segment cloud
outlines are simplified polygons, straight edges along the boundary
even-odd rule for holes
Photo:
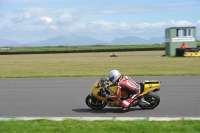
[[[3,4],[7,3],[9,1],[5,0],[0,0],[0,5]]]
[[[178,21],[170,20],[168,24],[170,25],[179,26],[188,26],[192,25],[192,23],[186,20],[180,20]]]
[[[160,7],[150,6],[138,5],[140,6],[134,5],[136,6],[128,5],[120,5],[116,6],[109,6],[105,8],[103,8],[100,12],[100,13],[105,14],[133,14],[138,13],[136,14],[149,13],[155,13],[160,10]]]
[[[17,38],[21,41],[26,41],[23,39],[20,40],[20,37],[27,36],[31,39],[36,39],[31,41],[38,41],[42,39],[40,38],[46,39],[48,38],[57,36],[62,34],[67,35],[73,34],[82,35],[93,37],[104,40],[111,40],[117,37],[119,37],[132,36],[132,35],[144,38],[149,36],[151,37],[160,36],[164,36],[164,32],[165,28],[179,26],[197,26],[197,24],[200,24],[200,20],[199,20],[195,22],[191,22],[184,20],[180,20],[176,21],[174,20],[170,20],[166,22],[144,23],[136,23],[118,22],[120,23],[103,20],[99,20],[88,22],[90,23],[76,22],[68,23],[67,25],[59,24],[54,21],[56,20],[50,17],[45,16],[34,19],[37,20],[37,24],[35,23],[32,25],[28,25],[27,24],[26,29],[21,29],[21,27],[17,27],[11,28],[7,34],[8,36],[10,31],[10,33],[19,33],[12,36],[16,38]],[[23,32],[18,32],[16,31],[21,31],[19,30],[23,30]]]
[[[51,23],[53,20],[51,18],[47,17],[41,17],[40,19],[46,23]]]
[[[200,20],[199,21],[198,19],[197,24],[200,24]]]
[[[135,32],[135,33],[143,31],[144,32],[150,30],[161,29],[172,26],[190,26],[194,23],[185,20],[181,20],[177,21],[171,20],[167,22],[163,22],[147,23],[148,22],[142,23],[137,23],[139,24],[134,23],[120,22],[122,23],[111,22],[103,20],[98,20],[100,21],[92,21],[92,22],[88,24],[88,28],[89,27],[93,29],[99,29],[97,30],[93,30],[91,31],[106,32],[115,32],[120,31],[118,32],[124,31],[131,32]]]
[[[5,15],[4,14],[0,12],[0,18],[3,19],[5,18]]]
[[[7,14],[13,23],[22,23],[22,22],[30,20],[31,23],[33,24],[37,24],[41,23],[41,24],[45,23],[49,23],[48,24],[53,22],[58,24],[68,24],[78,20],[81,18],[80,15],[80,11],[79,11],[75,9],[66,9],[62,8],[58,9],[44,8],[35,7],[37,8],[26,8],[18,10],[13,11],[11,12],[7,12]]]
[[[138,21],[134,23],[122,18],[115,21],[111,19],[114,16],[109,16],[118,12],[120,17],[125,13],[138,13],[145,7],[139,7],[132,9],[133,6],[124,6],[120,9],[121,6],[109,7],[107,5],[106,9],[100,8],[97,9],[93,8],[86,9],[74,8],[43,8],[39,7],[25,8],[13,11],[5,12],[0,13],[0,18],[2,15],[4,22],[0,24],[0,31],[3,35],[5,32],[2,27],[6,27],[7,24],[14,28],[9,28],[9,32],[7,31],[5,35],[9,36],[12,33],[19,33],[19,34],[12,35],[22,41],[24,35],[25,36],[30,35],[30,38],[37,39],[53,37],[62,34],[75,34],[89,36],[93,37],[94,36],[98,36],[98,39],[113,38],[121,36],[125,36],[136,35],[143,37],[143,35],[152,36],[156,35],[158,36],[164,35],[164,29],[169,27],[178,26],[195,26],[200,24],[200,20],[195,22],[191,22],[187,20],[177,20],[171,19],[173,20],[164,21],[164,19],[160,19],[163,21],[152,20],[155,22],[148,22],[148,18],[141,20],[145,22]],[[155,10],[150,7],[142,12],[154,12]],[[33,41],[39,41],[38,39]],[[19,31],[24,31],[20,33]],[[134,17],[132,20],[134,21]]]
[[[112,27],[116,24],[114,22],[110,22],[105,20],[100,20],[96,21],[92,21],[90,24],[95,26],[108,27]]]
[[[157,5],[155,2],[153,3],[152,4],[147,2],[149,4],[129,4],[126,2],[125,2],[122,4],[113,3],[111,4],[107,4],[107,6],[102,7],[99,13],[106,14],[152,14],[157,13],[155,14],[166,13],[179,13],[192,12],[197,13],[195,12],[200,11],[200,6],[199,8],[200,2],[200,1],[196,2],[192,1],[188,2],[184,2],[176,3],[175,2],[171,3],[165,3],[161,4],[157,3]],[[162,3],[161,1],[160,3]]]
[[[77,19],[70,14],[72,13],[68,13],[66,12],[64,13],[60,15],[59,14],[59,18],[58,16],[57,19],[56,23],[59,24],[68,24],[73,22]]]
[[[29,3],[27,4],[35,3],[48,2],[55,2],[55,0],[33,0],[35,1],[31,0],[0,0],[0,3],[6,3],[15,4],[24,3],[22,4]],[[62,0],[56,0],[57,2],[60,1],[64,1]]]
[[[11,19],[12,22],[15,23],[20,23],[24,21],[31,20],[34,16],[35,18],[35,14],[32,13],[28,11],[15,11],[12,16]]]

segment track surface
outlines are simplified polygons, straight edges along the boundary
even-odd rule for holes
[[[18,117],[22,116],[33,117],[92,117],[96,116],[101,117],[152,117],[150,116],[159,117],[200,117],[200,76],[179,76],[175,77],[167,76],[158,76],[142,77],[138,77],[131,77],[139,82],[144,82],[142,81],[146,79],[151,80],[156,79],[161,81],[161,90],[157,92],[161,99],[160,105],[153,110],[143,110],[138,107],[132,108],[126,113],[122,113],[121,108],[117,108],[107,107],[102,110],[93,110],[86,106],[85,102],[85,98],[91,91],[91,87],[100,77],[90,78],[33,78],[11,79],[0,79],[0,117]]]

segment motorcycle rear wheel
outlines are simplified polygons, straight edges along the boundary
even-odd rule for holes
[[[153,109],[158,106],[160,102],[160,98],[158,94],[157,93],[152,91],[153,92],[150,92],[147,94],[143,96],[144,100],[148,102],[149,104],[150,102],[150,105],[146,104],[145,106],[143,105],[139,105],[141,104],[137,105],[143,109]]]
[[[92,109],[103,109],[107,104],[107,102],[100,100],[90,95],[88,95],[85,100],[86,105]]]

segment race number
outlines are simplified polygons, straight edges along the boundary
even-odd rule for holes
[[[152,84],[149,84],[149,88],[152,88]]]

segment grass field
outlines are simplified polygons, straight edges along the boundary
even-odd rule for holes
[[[106,76],[109,71],[113,69],[117,69],[123,73],[127,75],[133,76],[154,75],[200,75],[200,57],[162,57],[165,53],[165,51],[139,51],[135,52],[118,52],[119,57],[109,57],[110,53],[106,52],[98,53],[79,53],[57,54],[38,54],[16,55],[0,55],[0,78],[11,78],[34,77],[65,77],[102,76]]]
[[[23,121],[17,120],[19,121],[0,121],[0,132],[3,133],[134,133],[132,132],[141,133],[199,133],[200,131],[200,121],[190,121],[186,120],[182,121],[162,122],[148,121],[85,121],[69,120],[59,121],[39,120]]]

